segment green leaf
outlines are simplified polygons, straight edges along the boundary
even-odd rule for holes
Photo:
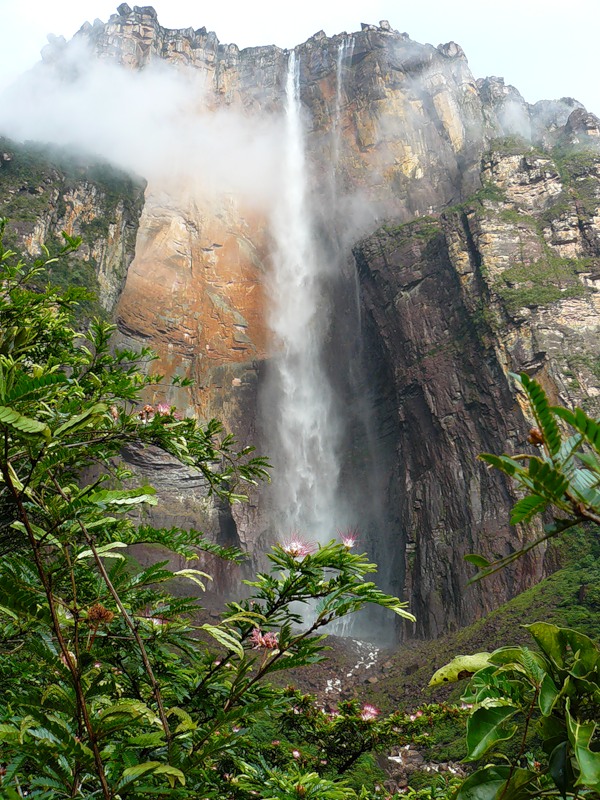
[[[87,496],[87,502],[95,504],[101,507],[112,505],[123,506],[145,503],[156,506],[157,502],[155,495],[157,490],[150,486],[144,486],[139,488],[130,490],[103,490],[94,492]]]
[[[494,467],[500,470],[511,477],[524,472],[524,470],[520,463],[504,455],[499,456],[487,453],[483,453],[479,455],[479,459],[484,461]]]
[[[466,760],[470,761],[479,759],[492,747],[499,742],[511,739],[517,730],[517,724],[507,727],[506,723],[520,710],[516,707],[510,706],[479,707],[469,718],[467,724],[467,742],[468,756]]]
[[[155,761],[149,761],[128,768],[123,771],[118,788],[120,791],[130,782],[141,777],[146,774],[164,775],[173,789],[178,782],[185,786],[185,778],[184,773],[180,770],[167,764]]]
[[[180,577],[185,578],[193,582],[197,585],[204,591],[206,587],[204,582],[200,579],[203,578],[209,580],[213,580],[211,575],[196,569],[186,568],[174,572],[172,577]]]
[[[597,488],[600,475],[592,471],[585,469],[578,469],[574,471],[571,480],[571,491],[586,505],[596,512],[600,509],[600,493]]]
[[[160,719],[146,704],[140,701],[132,699],[125,699],[115,703],[111,706],[102,710],[99,719],[99,726],[112,716],[124,716],[133,719],[144,718],[150,723],[160,726]]]
[[[523,498],[516,503],[511,512],[510,521],[511,525],[523,524],[527,523],[537,514],[542,512],[548,504],[548,499],[536,495],[530,495]]]
[[[568,741],[562,741],[552,751],[549,757],[549,772],[562,797],[566,799],[568,793],[573,793],[575,776],[574,776],[570,758],[568,754]]]
[[[593,454],[589,453],[578,453],[577,458],[600,477],[600,462]]]
[[[564,500],[564,496],[569,484],[569,480],[560,470],[555,468],[548,462],[532,457],[529,462],[528,474],[524,477],[524,481],[535,493],[559,504]]]
[[[103,403],[98,403],[79,414],[72,417],[57,428],[54,432],[54,438],[58,438],[65,433],[73,432],[87,426],[93,421],[92,417],[97,417],[103,414],[107,411],[107,406]]]
[[[454,682],[470,676],[489,665],[490,654],[485,652],[475,654],[456,657],[446,665],[436,671],[430,680],[429,686],[435,686],[450,682]]]
[[[519,768],[514,769],[508,766],[495,766],[491,765],[476,771],[465,780],[455,796],[454,800],[501,800],[519,800],[528,796],[526,786],[538,777],[535,773]]]
[[[126,548],[127,544],[120,542],[113,542],[102,546],[97,547],[96,550],[97,555],[104,558],[111,558],[124,559],[123,555],[119,553],[112,553],[111,551],[118,548]],[[94,551],[91,549],[86,549],[77,554],[77,560],[80,560],[94,556]]]
[[[237,632],[230,632],[225,630],[221,627],[208,624],[201,625],[201,630],[204,630],[221,645],[234,652],[242,658],[244,655],[244,651],[238,637]]]
[[[479,568],[486,568],[490,566],[489,560],[477,554],[468,554],[464,556],[464,560],[474,565]]]
[[[180,770],[167,764],[163,764],[155,770],[155,774],[160,775],[164,775],[167,779],[172,789],[175,788],[176,783],[180,783],[181,785],[185,785],[185,774]]]
[[[595,420],[591,418],[581,409],[577,408],[573,411],[560,407],[555,407],[552,409],[555,414],[580,432],[584,437],[587,443],[591,445],[596,452],[600,453],[600,425]]]
[[[179,707],[171,707],[166,714],[167,717],[174,716],[181,720],[175,729],[176,734],[187,731],[196,730],[198,726],[198,723],[194,721],[188,712]]]
[[[127,743],[130,745],[147,748],[153,748],[163,746],[165,739],[163,731],[157,731],[155,732],[141,734],[128,738]]]
[[[540,384],[525,373],[522,372],[518,380],[529,398],[530,404],[539,427],[543,435],[545,445],[549,453],[552,457],[557,456],[560,450],[562,442],[561,435],[552,410],[549,405],[547,397]]]
[[[600,652],[592,640],[580,632],[566,628],[560,628],[554,625],[539,622],[525,626],[543,651],[558,668],[563,669],[567,666],[567,662],[572,661],[575,654],[582,660],[588,671],[593,670],[600,660]]]
[[[581,722],[571,716],[569,708],[569,700],[567,700],[567,708],[566,719],[569,738],[579,770],[576,785],[592,789],[596,792],[600,791],[600,752],[593,751],[589,748],[596,729],[596,723],[591,721]]]
[[[559,696],[559,690],[549,674],[545,674],[541,683],[538,701],[541,712],[545,717],[550,715]]]
[[[518,646],[514,647],[504,647],[494,651],[490,657],[490,663],[499,666],[513,665],[523,668],[524,673],[528,676],[533,684],[540,684],[543,678],[550,666],[544,656],[524,646]]]
[[[60,384],[65,384],[68,380],[66,374],[59,372],[46,373],[38,377],[33,377],[25,374],[21,374],[10,391],[6,393],[5,400],[12,402],[18,400],[22,401],[29,396],[37,394],[46,390],[50,387]]]
[[[34,435],[41,434],[47,438],[50,436],[50,430],[46,423],[26,417],[13,409],[4,406],[0,406],[0,422],[13,428],[23,433]]]

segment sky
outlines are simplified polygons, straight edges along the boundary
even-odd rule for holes
[[[361,22],[376,23],[386,18],[396,30],[407,33],[416,41],[435,45],[452,40],[463,47],[476,78],[494,75],[517,87],[528,102],[570,96],[579,100],[591,111],[600,115],[600,89],[597,36],[600,25],[600,0],[504,0],[500,3],[483,0],[431,0],[408,3],[402,0],[254,0],[154,0],[159,22],[169,28],[205,27],[216,32],[221,43],[236,43],[240,48],[268,44],[290,48],[322,29],[329,35],[359,30]],[[96,17],[105,22],[116,11],[117,1],[99,0],[0,0],[0,90],[19,74],[35,64],[49,33],[70,38],[86,20],[93,22]]]

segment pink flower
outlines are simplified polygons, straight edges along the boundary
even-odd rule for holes
[[[365,721],[371,721],[377,718],[380,713],[380,710],[374,706],[370,704],[363,704],[360,714],[361,719]]]
[[[250,641],[253,649],[263,649],[274,650],[278,648],[278,634],[274,632],[268,632],[264,634],[257,628],[254,629],[250,637]]]
[[[172,408],[169,404],[165,403],[158,403],[156,407],[156,413],[161,416],[166,416],[171,414],[171,408]]]
[[[347,549],[352,549],[358,541],[358,533],[355,529],[351,528],[344,532],[337,531],[342,543]]]
[[[289,555],[290,555],[295,559],[304,557],[310,554],[314,549],[314,545],[311,543],[303,541],[295,536],[294,538],[281,544],[281,548]]]
[[[300,758],[301,754],[299,750],[295,749],[292,752],[293,757],[296,759]]]

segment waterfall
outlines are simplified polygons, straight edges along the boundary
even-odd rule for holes
[[[326,291],[328,265],[319,244],[311,209],[310,178],[305,149],[305,138],[299,89],[299,65],[295,52],[290,51],[286,84],[285,130],[281,196],[272,220],[272,233],[274,241],[273,268],[270,283],[271,308],[269,321],[274,340],[274,351],[270,364],[268,399],[263,411],[263,421],[274,466],[271,506],[271,526],[278,540],[299,536],[312,540],[327,541],[335,534],[335,499],[339,474],[339,417],[335,410],[334,394],[323,364],[323,349],[330,322],[331,310]]]
[[[355,41],[354,36],[348,36],[343,38],[338,47],[336,70],[336,88],[335,107],[333,119],[334,132],[333,149],[333,157],[334,183],[337,183],[337,171],[340,159],[341,136],[342,102],[343,98],[344,76],[344,71],[348,62],[351,62],[354,49]]]
[[[287,73],[280,197],[270,220],[273,243],[271,270],[268,283],[270,302],[269,324],[273,341],[272,352],[265,367],[261,396],[262,421],[267,451],[273,463],[273,481],[264,504],[267,538],[281,542],[297,539],[326,543],[341,530],[356,529],[361,550],[372,550],[388,524],[383,508],[382,478],[377,461],[370,386],[367,379],[361,337],[359,287],[342,222],[344,218],[343,189],[339,168],[341,163],[344,67],[353,50],[352,37],[341,42],[337,56],[337,71],[328,161],[321,160],[317,179],[312,174],[307,152],[307,140],[300,95],[300,64],[294,51],[290,52]],[[331,632],[341,635],[363,634],[369,640],[384,633],[378,614],[368,614],[359,619],[345,619],[334,625]]]

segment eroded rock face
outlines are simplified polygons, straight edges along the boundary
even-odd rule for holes
[[[369,318],[369,337],[374,361],[382,360],[387,367],[387,382],[379,381],[382,401],[377,414],[379,430],[393,429],[396,450],[390,482],[390,505],[397,510],[397,536],[390,548],[398,562],[404,550],[407,593],[422,635],[433,636],[471,620],[474,614],[494,608],[508,593],[520,591],[540,575],[540,564],[521,562],[517,574],[496,576],[494,580],[465,589],[470,571],[463,557],[470,552],[507,554],[522,545],[522,535],[507,526],[507,512],[513,500],[504,480],[477,460],[478,453],[516,448],[526,439],[524,422],[516,410],[514,397],[493,352],[487,351],[463,299],[461,281],[449,258],[445,236],[439,225],[427,222],[382,230],[362,244],[356,253],[365,305]]]
[[[573,152],[557,160],[524,147],[518,154],[512,141],[508,151],[494,150],[483,160],[482,175],[487,187],[477,198],[441,216],[402,226],[386,226],[355,250],[367,316],[366,332],[381,401],[377,416],[383,442],[385,431],[393,430],[396,450],[394,478],[390,482],[390,501],[399,510],[398,529],[403,532],[394,542],[395,559],[403,548],[406,585],[421,633],[430,636],[466,622],[539,578],[543,565],[541,553],[495,576],[493,581],[466,589],[467,574],[463,558],[468,552],[507,554],[522,546],[524,534],[507,526],[510,507],[515,501],[504,481],[477,461],[478,452],[521,452],[527,448],[527,423],[508,375],[525,370],[540,381],[554,402],[582,406],[595,417],[599,412],[600,316],[598,223],[600,154]]]
[[[144,180],[130,176],[105,163],[91,165],[62,149],[24,146],[0,137],[0,216],[10,219],[5,241],[24,248],[32,255],[39,255],[43,244],[58,250],[64,245],[61,232],[82,237],[82,247],[61,266],[69,272],[52,274],[57,282],[84,286],[96,292],[101,307],[111,315],[123,289],[129,265],[133,259],[139,218],[143,204]]]

